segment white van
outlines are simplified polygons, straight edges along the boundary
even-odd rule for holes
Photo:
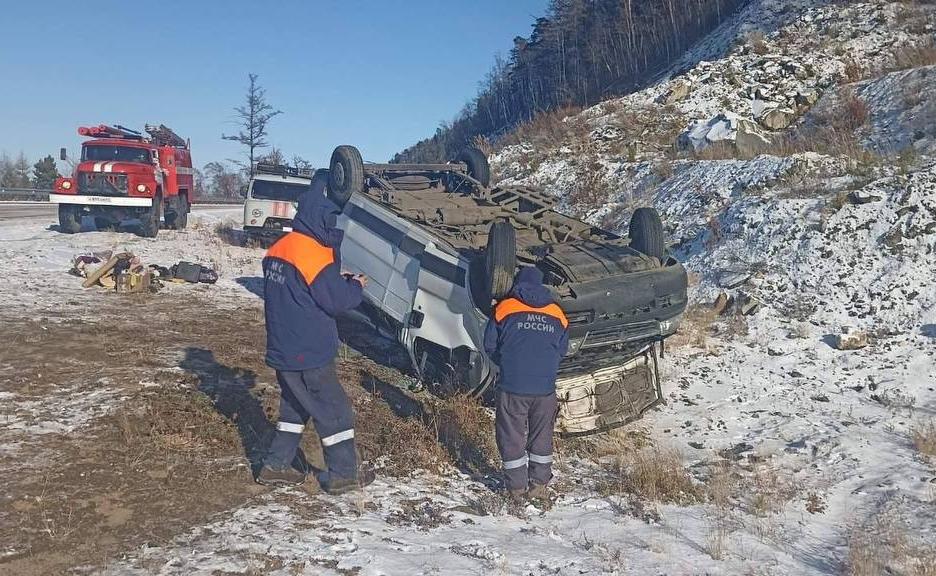
[[[245,195],[243,228],[248,237],[277,236],[285,232],[291,231],[291,224],[296,212],[299,196],[308,191],[312,185],[319,193],[324,194],[327,178],[327,170],[302,169],[286,166],[264,163],[258,163],[246,190]]]

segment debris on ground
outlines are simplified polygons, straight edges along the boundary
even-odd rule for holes
[[[218,281],[219,275],[214,269],[182,260],[170,268],[154,264],[144,265],[139,257],[130,252],[114,253],[107,251],[79,255],[74,258],[70,274],[83,278],[82,287],[100,286],[121,293],[141,292],[145,291],[156,292],[162,288],[161,280],[177,283],[202,283],[213,284]]]
[[[203,283],[212,284],[216,283],[219,277],[216,271],[210,268],[197,264],[185,261],[181,261],[170,269],[171,281],[193,283]]]
[[[850,326],[843,326],[840,333],[833,337],[833,344],[836,349],[845,351],[862,349],[868,345],[868,333],[857,330]]]

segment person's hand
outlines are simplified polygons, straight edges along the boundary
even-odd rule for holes
[[[362,288],[367,286],[368,282],[368,278],[366,275],[362,274],[356,274],[352,276],[352,280],[354,280],[361,284]]]

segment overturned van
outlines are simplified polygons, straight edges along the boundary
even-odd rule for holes
[[[624,238],[553,210],[556,199],[530,187],[491,187],[487,158],[478,150],[469,148],[450,164],[365,164],[355,147],[341,146],[334,151],[328,172],[326,194],[342,208],[338,226],[346,232],[341,251],[343,268],[371,277],[365,291],[365,310],[373,321],[400,340],[422,380],[479,395],[497,385],[496,368],[483,352],[483,331],[494,302],[506,296],[518,266],[538,266],[570,322],[570,348],[556,381],[561,411],[556,425],[561,435],[574,436],[608,430],[636,419],[662,400],[657,363],[663,341],[676,331],[687,301],[687,271],[665,249],[662,224],[655,210],[643,207],[632,214],[628,237]]]

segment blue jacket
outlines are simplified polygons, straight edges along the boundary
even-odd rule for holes
[[[293,231],[279,239],[269,250],[263,260],[265,312],[267,336],[266,363],[277,370],[296,371],[317,368],[328,364],[336,354],[339,343],[335,316],[360,305],[363,289],[360,283],[340,275],[340,248],[343,232],[336,228],[338,208],[322,195],[309,192],[300,197],[297,214],[293,222]]]
[[[543,284],[543,275],[537,268],[527,267],[518,272],[508,298],[497,305],[486,327],[484,338],[485,351],[500,368],[498,385],[501,390],[516,394],[534,396],[554,394],[558,366],[568,350],[568,323],[561,309],[554,301],[551,293]]]

